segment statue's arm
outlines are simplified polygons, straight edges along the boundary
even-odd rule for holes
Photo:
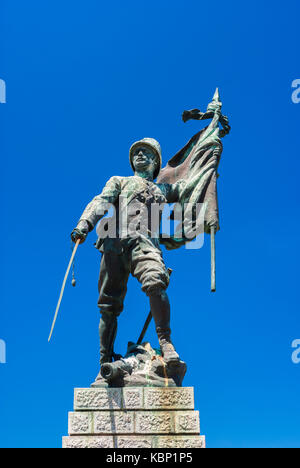
[[[72,240],[76,242],[77,239],[81,239],[83,242],[90,231],[92,231],[98,222],[106,213],[108,208],[108,204],[114,204],[117,200],[121,192],[121,183],[119,177],[112,177],[107,183],[104,188],[101,194],[97,195],[86,207],[84,211],[81,216],[77,226],[73,231],[71,235]]]

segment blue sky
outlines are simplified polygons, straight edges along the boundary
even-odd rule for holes
[[[221,225],[217,238],[217,294],[210,294],[209,237],[201,250],[165,252],[166,265],[175,269],[169,290],[172,307],[173,341],[189,367],[184,385],[195,387],[196,407],[201,412],[201,432],[206,435],[208,447],[300,447],[300,365],[292,363],[292,341],[300,338],[299,299],[299,127],[300,105],[292,102],[292,81],[300,78],[299,59],[299,1],[206,2],[192,1],[72,1],[2,0],[0,23],[1,54],[0,77],[7,83],[7,104],[0,104],[2,169],[1,174],[1,255],[0,338],[7,343],[7,364],[0,364],[0,447],[61,447],[61,436],[67,435],[67,412],[72,409],[73,388],[89,386],[98,372],[98,335],[97,284],[100,256],[93,247],[95,232],[79,250],[76,264],[78,285],[75,290],[68,283],[53,341],[49,345],[47,339],[61,284],[70,253],[69,236],[87,202],[101,190],[107,179],[113,175],[131,175],[127,152],[132,141],[147,136],[158,138],[162,147],[164,164],[201,126],[199,122],[181,123],[182,110],[197,107],[205,109],[216,87],[220,88],[224,113],[230,117],[232,132],[225,140],[218,183]],[[124,352],[128,340],[137,339],[149,307],[136,281],[132,279],[120,323],[116,351]],[[152,343],[157,344],[153,324],[147,336]]]

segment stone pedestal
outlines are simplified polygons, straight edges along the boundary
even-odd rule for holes
[[[125,387],[118,388],[75,389],[74,412],[69,413],[69,436],[63,438],[63,448],[185,448],[205,448],[205,437],[200,435],[200,429],[199,412],[194,410],[194,392],[192,387],[169,388],[141,387]]]

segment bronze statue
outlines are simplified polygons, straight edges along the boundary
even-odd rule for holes
[[[100,365],[111,362],[113,357],[113,347],[117,330],[117,318],[123,310],[123,305],[126,293],[128,278],[131,273],[142,284],[142,290],[149,296],[151,312],[154,320],[163,358],[167,365],[179,361],[179,357],[171,341],[170,318],[170,306],[168,296],[166,292],[169,282],[169,273],[164,263],[158,239],[153,237],[153,233],[149,232],[145,235],[131,236],[121,239],[118,231],[116,239],[106,238],[103,243],[97,243],[103,253],[101,264],[99,282],[99,294],[98,306],[101,312],[100,329]],[[130,150],[130,162],[135,174],[130,177],[114,177],[108,181],[102,193],[89,204],[82,215],[77,227],[72,234],[72,238],[75,243],[79,239],[83,242],[88,234],[95,226],[100,218],[96,211],[104,213],[108,202],[115,206],[117,219],[120,215],[119,210],[119,197],[126,199],[128,205],[135,202],[145,204],[151,217],[151,204],[156,203],[170,203],[179,201],[180,184],[155,184],[154,180],[159,174],[161,167],[161,152],[159,143],[151,138],[145,138],[133,144]],[[138,224],[142,214],[128,211],[127,226],[133,222],[132,216]]]
[[[73,242],[78,244],[84,242],[87,236],[103,218],[97,230],[99,237],[96,247],[101,251],[102,256],[99,280],[99,295],[98,306],[101,313],[100,328],[100,362],[101,370],[93,386],[120,385],[135,385],[143,384],[144,380],[134,377],[136,368],[144,371],[145,356],[156,362],[152,370],[153,385],[160,385],[165,378],[172,385],[180,385],[187,367],[180,359],[171,340],[170,315],[170,305],[167,293],[171,272],[166,268],[160,247],[161,242],[169,249],[177,248],[191,241],[200,231],[188,236],[188,228],[173,236],[163,237],[160,233],[161,207],[165,204],[176,203],[179,211],[188,203],[192,205],[195,215],[197,205],[205,205],[203,230],[214,235],[219,228],[216,188],[217,169],[222,149],[220,138],[226,135],[230,129],[227,118],[221,114],[221,105],[218,90],[204,114],[197,109],[184,112],[182,117],[185,122],[190,119],[202,120],[212,118],[211,124],[192,138],[185,147],[171,159],[165,168],[161,171],[162,161],[160,144],[154,138],[145,138],[136,142],[131,146],[129,154],[130,163],[134,173],[131,177],[114,176],[108,181],[101,194],[97,196],[88,204],[71,236]],[[161,351],[161,356],[145,343],[130,344],[125,358],[115,355],[114,346],[117,330],[117,319],[122,311],[130,273],[137,278],[143,290],[149,298],[151,314],[154,320]],[[107,234],[107,219],[104,218],[109,206],[113,206],[118,226],[113,236]],[[154,222],[152,209],[155,205],[160,207],[159,219]],[[134,226],[133,230],[127,229],[125,236],[120,226]],[[212,279],[212,291],[216,287]],[[223,126],[223,131],[219,127],[219,123]],[[155,374],[158,379],[155,384]]]

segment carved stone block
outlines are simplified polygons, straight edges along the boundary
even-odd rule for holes
[[[67,448],[71,449],[76,448],[84,449],[88,448],[92,449],[99,448],[114,448],[114,441],[112,436],[90,436],[86,437],[78,436],[72,436],[68,437],[63,437],[63,448]]]
[[[114,412],[101,412],[94,412],[94,434],[125,434],[134,433],[134,412],[130,411],[128,412],[124,411],[120,412],[116,411]]]
[[[148,436],[140,436],[135,435],[127,437],[125,436],[121,436],[115,437],[115,443],[114,448],[152,448],[152,446],[153,438]]]
[[[192,410],[194,409],[194,392],[192,387],[187,387],[183,388],[144,388],[144,409],[154,410],[157,409]]]
[[[175,414],[175,430],[176,434],[180,434],[189,433],[199,434],[200,432],[200,423],[199,412],[197,411],[176,411]]]
[[[132,388],[128,387],[127,389],[126,386],[123,390],[123,405],[124,409],[129,410],[139,410],[143,409],[144,405],[144,388],[140,387]]]
[[[75,389],[74,402],[74,411],[91,410],[116,410],[122,408],[122,390],[119,388],[100,388],[96,389]]]
[[[69,433],[70,435],[77,434],[92,434],[93,430],[93,428],[92,413],[85,412],[82,412],[78,413],[69,413]]]
[[[205,436],[175,436],[171,435],[169,436],[159,436],[154,438],[154,443],[153,448],[187,448],[185,449],[192,448],[205,448]]]
[[[174,433],[175,431],[174,416],[173,412],[156,411],[152,412],[146,411],[140,411],[136,413],[136,434],[155,434]]]

